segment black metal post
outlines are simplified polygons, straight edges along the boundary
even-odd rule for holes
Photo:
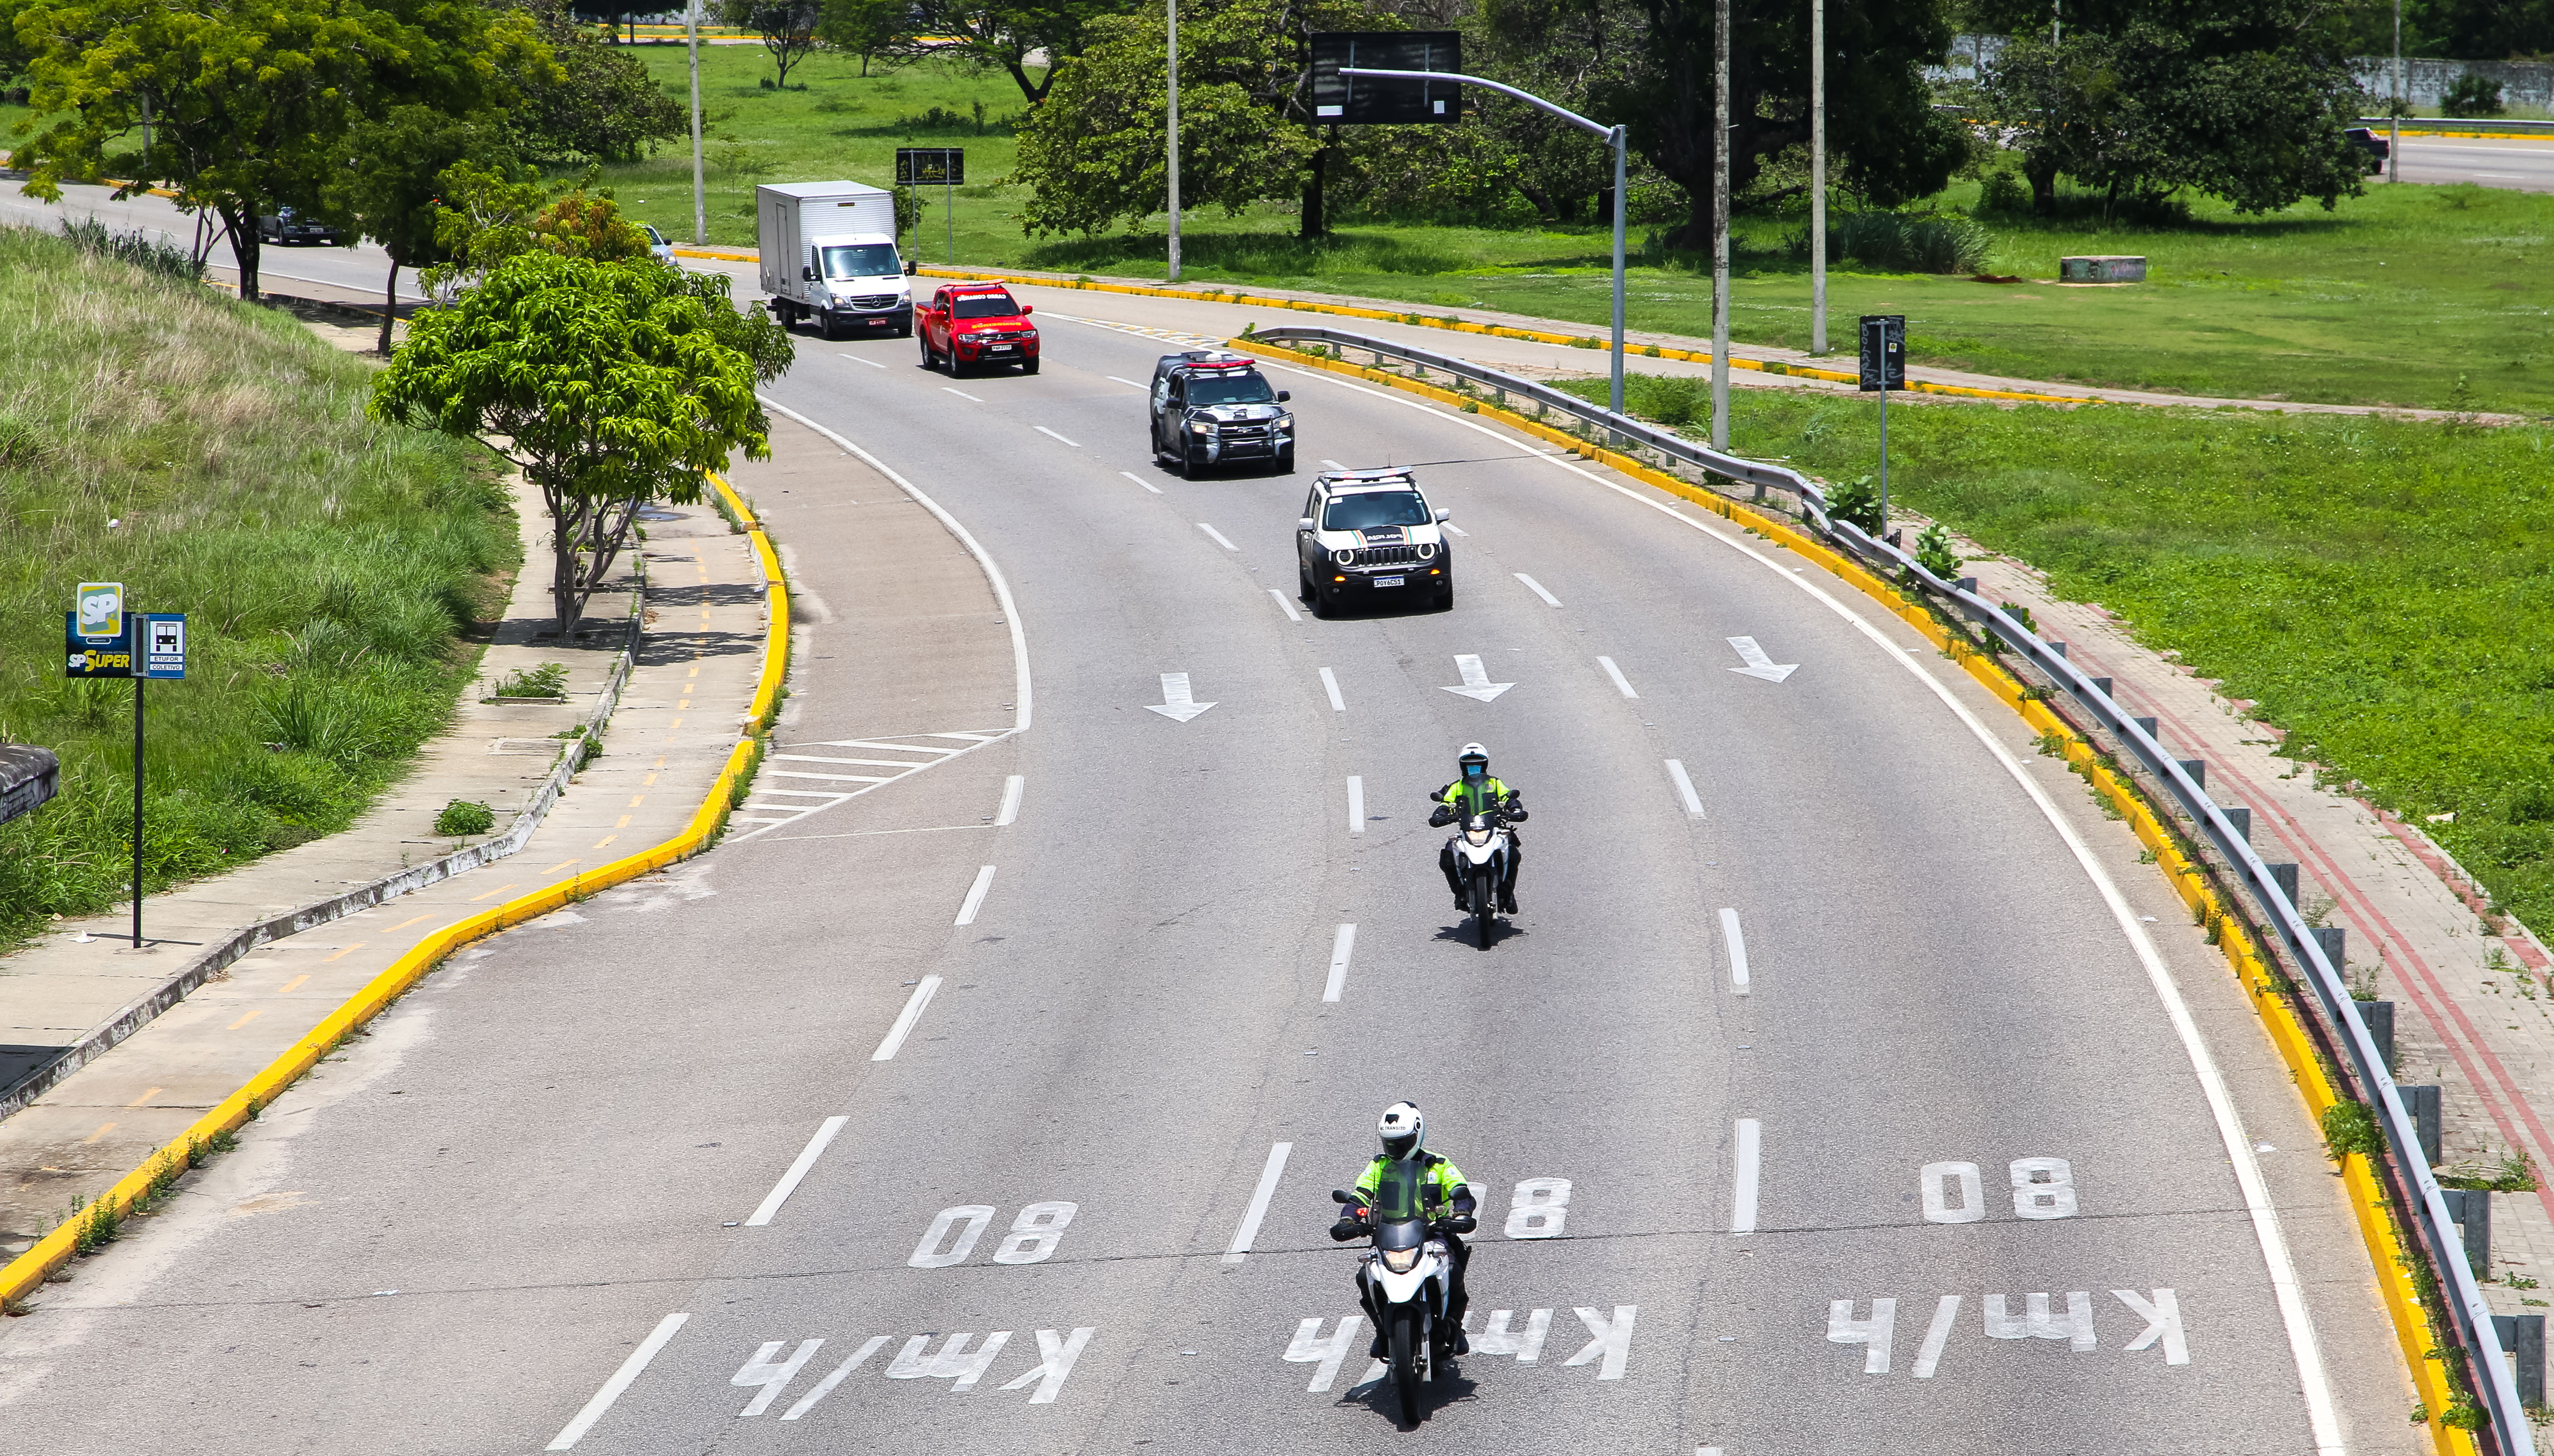
[[[144,784],[145,760],[145,678],[137,674],[134,678],[134,729],[132,827],[132,945],[137,952],[143,947]]]

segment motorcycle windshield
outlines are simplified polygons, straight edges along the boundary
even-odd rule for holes
[[[1397,1220],[1378,1220],[1374,1237],[1375,1247],[1388,1253],[1416,1250],[1425,1242],[1427,1227],[1425,1219],[1410,1218]]]

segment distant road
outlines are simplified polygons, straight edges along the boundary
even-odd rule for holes
[[[2468,182],[2518,190],[2554,191],[2554,138],[2513,140],[2414,137],[2401,138],[2400,181],[2411,183],[2445,183]]]

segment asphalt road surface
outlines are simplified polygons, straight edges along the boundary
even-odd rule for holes
[[[2554,139],[2506,139],[2407,137],[2401,139],[2400,180],[2407,183],[2442,183],[2473,182],[2488,186],[2534,191],[2554,191]]]
[[[818,342],[771,393],[909,483],[784,421],[781,460],[743,475],[793,563],[798,651],[779,748],[726,844],[705,858],[472,949],[273,1108],[169,1213],[0,1329],[0,1418],[24,1450],[679,1453],[1472,1450],[1971,1453],[2412,1451],[2411,1400],[2335,1179],[2240,990],[2123,832],[2012,717],[1866,601],[1766,541],[1471,419],[1327,376],[1282,372],[1301,421],[1301,474],[1182,481],[1148,463],[1138,385],[1170,340],[1107,324],[1107,298],[1039,309],[1048,348],[1040,377],[926,374],[910,341]],[[1426,1392],[1422,1428],[1399,1433],[1371,1369],[1330,1198],[1373,1152],[1376,1113],[1406,1096],[1486,1201],[1472,1266],[1474,1354]],[[1454,607],[1313,620],[1296,602],[1292,525],[1322,460],[1410,465],[1456,525]],[[1530,805],[1519,918],[1482,952],[1441,882],[1426,801],[1474,737]],[[1202,715],[1164,716],[1165,674],[1185,674]],[[998,590],[934,511],[963,526],[1001,575]],[[1742,675],[1741,636],[1793,672]],[[1470,656],[1501,693],[1457,695]]]

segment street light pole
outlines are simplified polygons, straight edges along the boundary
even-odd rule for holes
[[[695,247],[707,247],[706,215],[698,34],[701,0],[690,0],[686,10],[687,40],[689,55],[690,92],[690,119],[695,224],[693,240]]]
[[[1179,282],[1181,272],[1178,77],[1177,0],[1165,0],[1167,20],[1167,75],[1168,79],[1167,140],[1168,223],[1167,281]]]
[[[1340,67],[1337,74],[1395,79],[1447,81],[1483,87],[1513,97],[1594,135],[1605,138],[1614,151],[1614,189],[1613,313],[1610,408],[1619,415],[1624,410],[1624,308],[1627,129],[1599,124],[1534,94],[1497,81],[1461,73],[1349,67]]]
[[[1726,450],[1728,444],[1729,331],[1729,64],[1730,0],[1715,0],[1715,45],[1713,189],[1713,292],[1710,440],[1714,449]]]
[[[1826,168],[1823,82],[1824,60],[1823,24],[1823,0],[1811,0],[1810,113],[1812,181],[1810,242],[1812,271],[1811,337],[1810,351],[1815,357],[1827,353],[1826,262]]]
[[[2399,182],[2400,113],[2404,107],[2406,87],[2401,45],[2401,0],[2393,0],[2393,82],[2389,99],[2389,141],[2387,162],[2389,182]]]

